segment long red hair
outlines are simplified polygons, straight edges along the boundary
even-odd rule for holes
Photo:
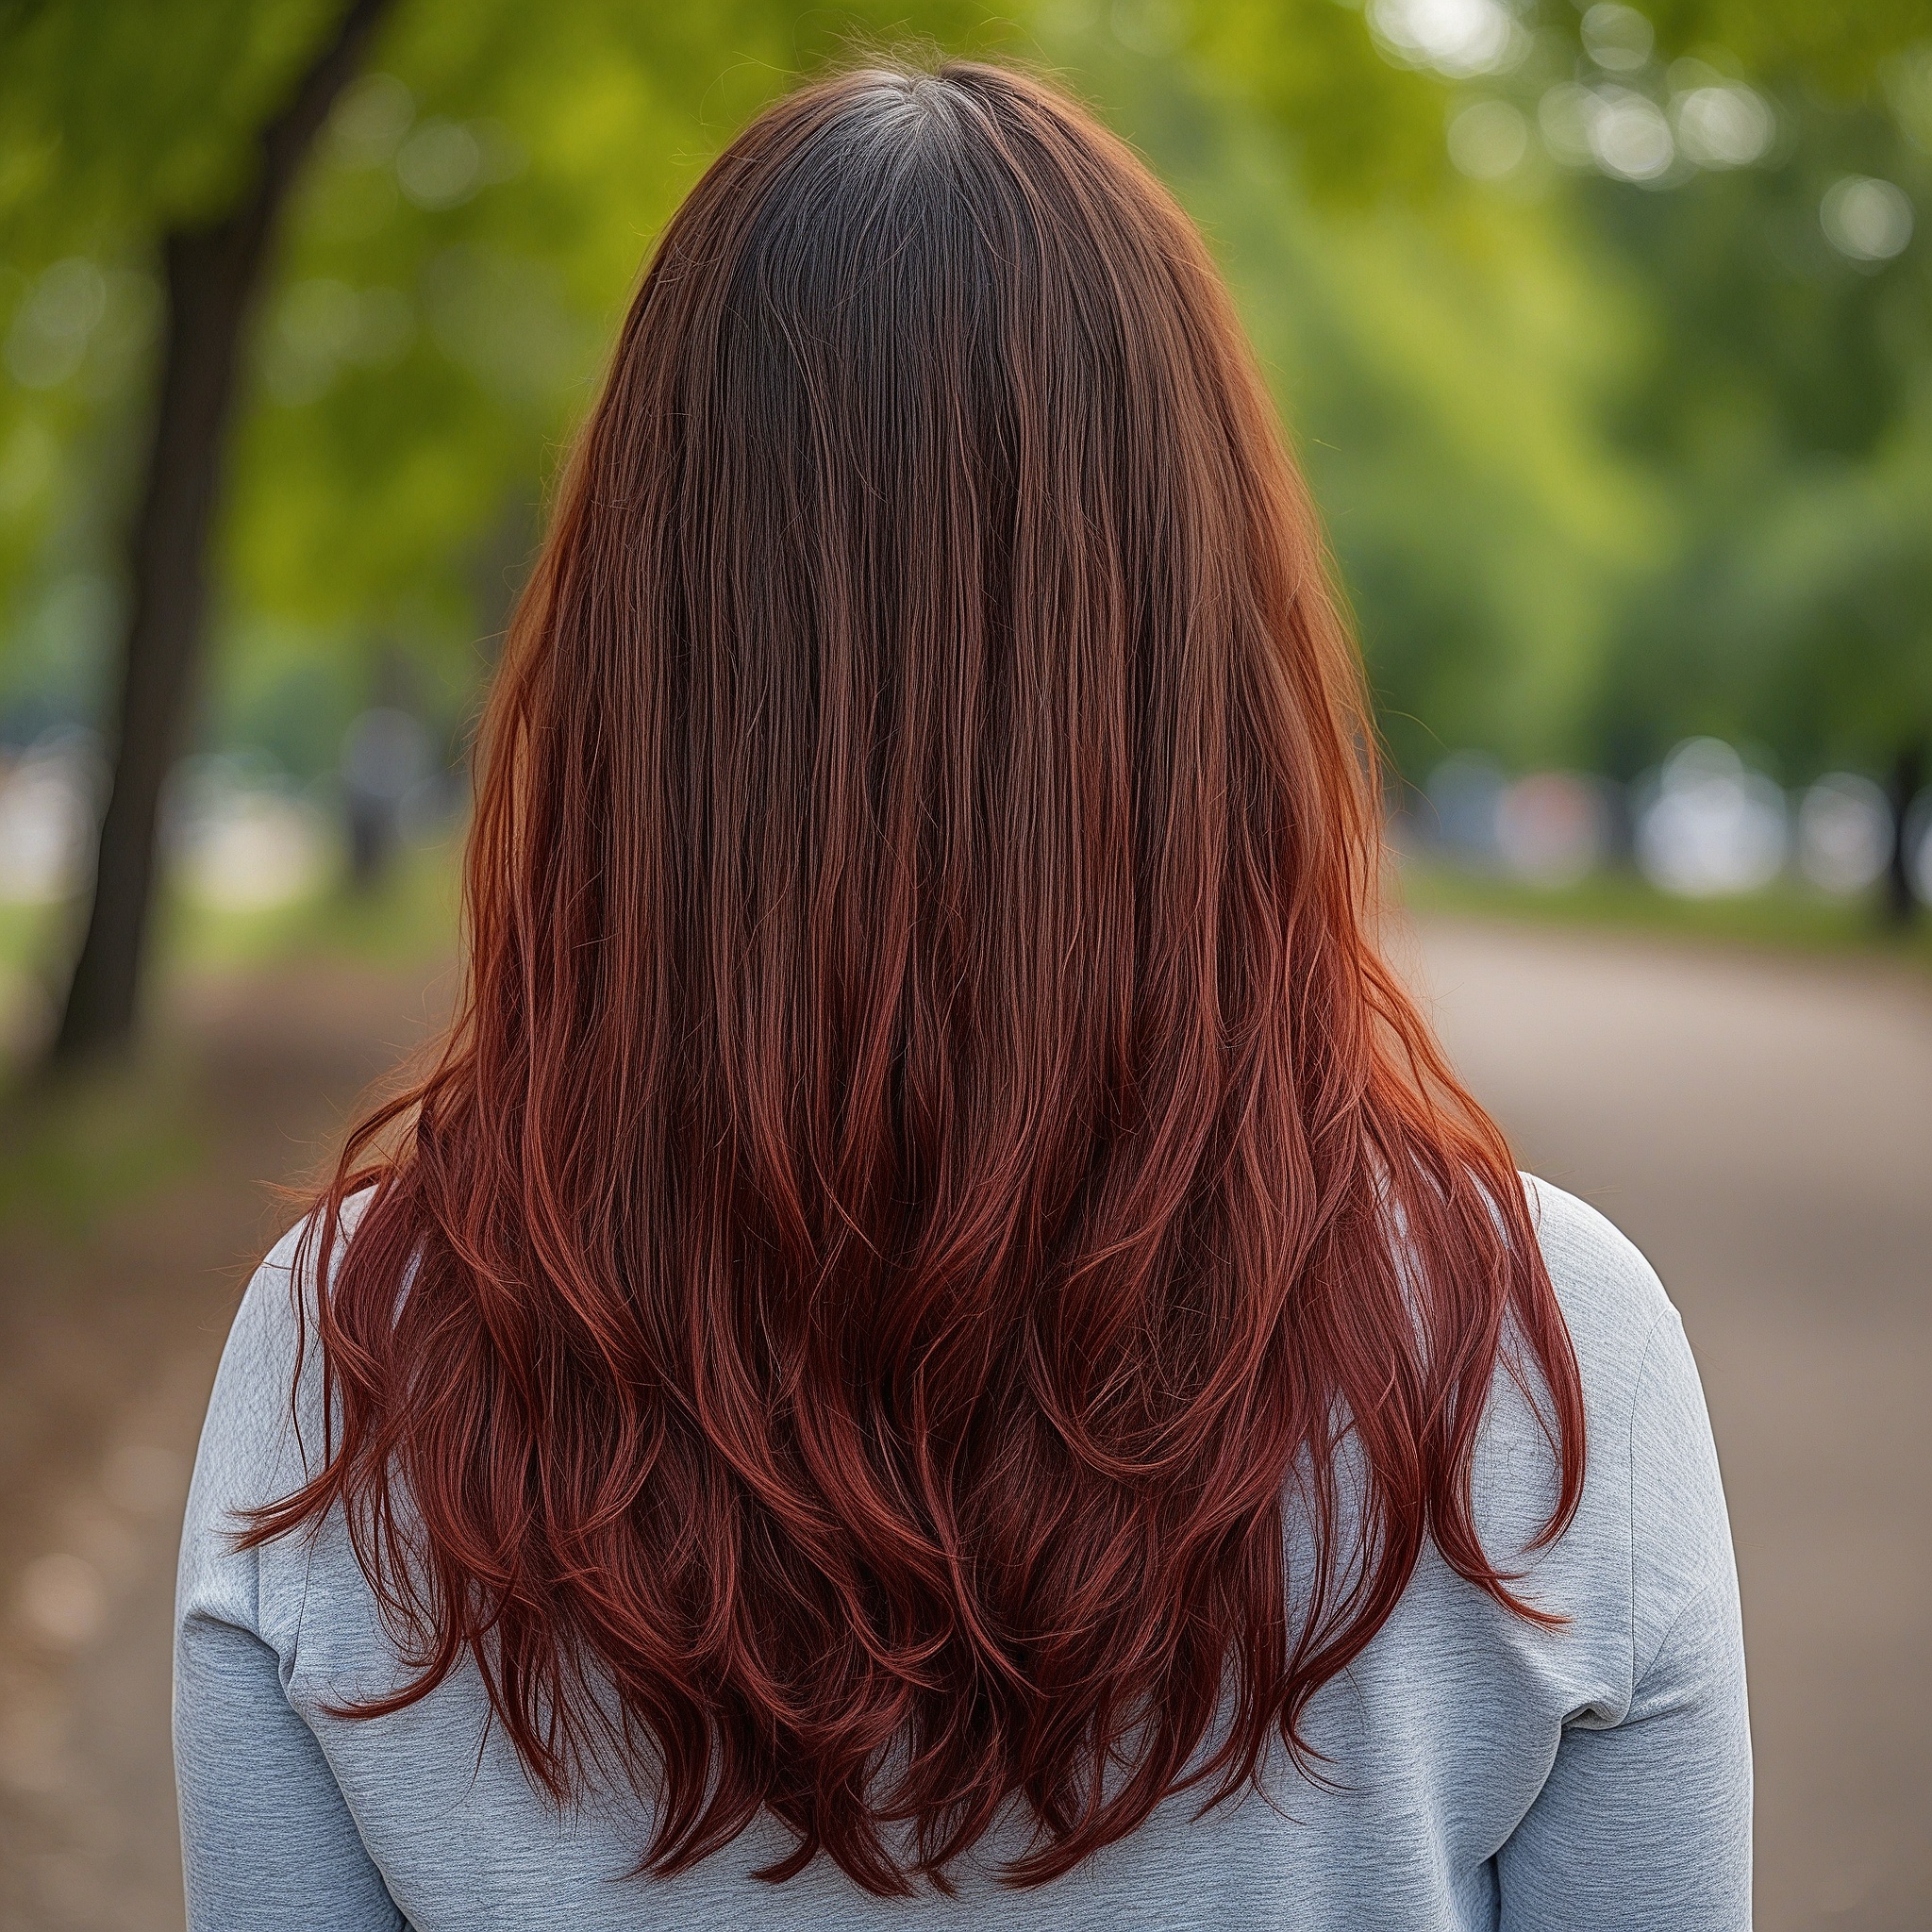
[[[253,1521],[257,1541],[342,1513],[412,1675],[364,1717],[409,1704],[469,1660],[535,1784],[564,1804],[613,1774],[636,1791],[643,1868],[688,1868],[769,1811],[796,1837],[774,1880],[824,1855],[873,1893],[935,1882],[1000,1819],[1021,1821],[1012,1883],[1055,1878],[1184,1790],[1214,1803],[1261,1776],[1277,1742],[1302,1762],[1301,1714],[1390,1616],[1424,1547],[1524,1616],[1472,1522],[1471,1453],[1498,1364],[1537,1391],[1561,1472],[1547,1538],[1568,1522],[1582,1483],[1583,1415],[1575,1363],[1503,1139],[1458,1086],[1374,942],[1380,833],[1362,685],[1309,507],[1222,284],[1191,225],[1127,149],[1046,85],[994,67],[850,72],[792,93],[733,142],[664,231],[568,471],[488,708],[467,865],[467,992],[434,1071],[356,1129],[312,1226],[330,1439],[314,1480]]]

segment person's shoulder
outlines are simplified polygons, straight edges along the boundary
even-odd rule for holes
[[[300,1438],[303,1423],[320,1419],[321,1364],[315,1331],[323,1216],[319,1208],[290,1227],[270,1249],[250,1278],[231,1324],[208,1412],[208,1433],[221,1445],[255,1445],[254,1460],[280,1466],[289,1460],[289,1424]],[[338,1220],[335,1256],[353,1234],[372,1197],[367,1190],[344,1200]]]
[[[1549,1184],[1524,1176],[1540,1241],[1579,1364],[1590,1446],[1581,1524],[1613,1520],[1629,1555],[1632,1604],[1629,1626],[1640,1675],[1683,1607],[1704,1588],[1735,1585],[1722,1481],[1699,1372],[1682,1320],[1647,1258],[1604,1214]]]
[[[306,1321],[314,1319],[318,1295],[318,1264],[325,1224],[324,1208],[318,1207],[288,1228],[277,1240],[255,1270],[245,1289],[231,1329],[231,1343],[255,1349],[291,1346]],[[337,1218],[332,1264],[355,1231],[375,1193],[367,1188],[344,1199]]]
[[[1676,1325],[1674,1309],[1657,1273],[1642,1252],[1602,1211],[1548,1182],[1525,1174],[1523,1178],[1541,1250],[1574,1346],[1587,1394],[1630,1391],[1659,1327]]]
[[[1567,1320],[1619,1335],[1645,1335],[1672,1307],[1656,1270],[1641,1251],[1612,1221],[1591,1205],[1541,1178],[1526,1174],[1522,1176],[1543,1259]]]

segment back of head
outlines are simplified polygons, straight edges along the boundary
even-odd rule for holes
[[[469,1654],[532,1775],[560,1797],[614,1774],[637,1789],[649,1864],[673,1870],[715,1851],[764,1807],[797,1834],[779,1877],[823,1852],[871,1890],[901,1890],[1017,1817],[1016,1883],[1057,1876],[1189,1784],[1232,1793],[1388,1616],[1430,1533],[1454,1565],[1507,1600],[1470,1522],[1468,1456],[1505,1329],[1519,1335],[1554,1397],[1571,1507],[1582,1470],[1575,1371],[1500,1139],[1456,1087],[1372,943],[1377,831],[1357,675],[1306,501],[1218,277],[1190,225],[1127,150],[1044,84],[990,66],[845,73],[774,106],[711,167],[662,238],[571,467],[491,704],[469,868],[470,991],[436,1071],[359,1131],[329,1198],[378,1182],[319,1318],[343,1424],[327,1468],[256,1534],[345,1507],[366,1570],[421,1640],[419,1695]],[[1290,1578],[1282,1518],[1293,1476],[1323,1562]],[[1346,1429],[1359,1492],[1342,1507],[1337,1454]]]

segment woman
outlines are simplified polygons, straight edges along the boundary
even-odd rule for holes
[[[711,168],[663,236],[570,470],[489,708],[468,872],[469,991],[433,1072],[359,1127],[315,1216],[272,1254],[244,1299],[214,1392],[186,1529],[178,1618],[176,1747],[194,1927],[1148,1926],[1734,1928],[1748,1924],[1748,1755],[1735,1579],[1709,1429],[1679,1323],[1641,1257],[1579,1203],[1519,1177],[1374,948],[1378,843],[1360,685],[1307,503],[1218,278],[1186,221],[1123,146],[1039,82],[963,65],[834,77],[771,109]]]

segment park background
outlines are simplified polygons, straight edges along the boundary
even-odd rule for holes
[[[731,131],[799,73],[868,45],[1007,55],[1055,72],[1140,147],[1202,224],[1228,275],[1322,508],[1377,697],[1393,847],[1394,944],[1433,1002],[1451,1051],[1530,1163],[1606,1208],[1658,1263],[1700,1351],[1737,1523],[1759,1762],[1759,1924],[1892,1928],[1932,1922],[1932,1565],[1925,1528],[1932,1293],[1932,4],[1795,0],[1113,0],[807,6],[781,0],[15,0],[0,6],[0,1928],[179,1924],[166,1740],[168,1566],[199,1408],[241,1280],[353,1107],[448,1006],[469,730],[555,478],[653,234]]]

